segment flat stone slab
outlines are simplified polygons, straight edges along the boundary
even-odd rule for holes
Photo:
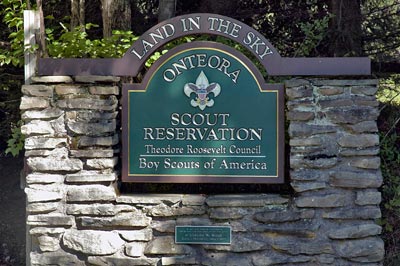
[[[99,216],[114,216],[122,212],[129,212],[136,211],[136,210],[133,206],[125,205],[116,205],[108,203],[103,204],[99,203],[95,203],[91,204],[68,204],[66,210],[67,214],[72,215],[76,215]]]
[[[123,230],[119,231],[121,238],[129,242],[136,241],[149,241],[151,240],[153,236],[152,229],[151,229],[147,228],[149,229],[133,230]]]
[[[67,202],[76,202],[87,201],[91,202],[96,201],[114,201],[116,198],[116,192],[114,188],[101,185],[82,185],[80,186],[68,186],[67,195]]]
[[[31,78],[32,82],[37,83],[72,83],[73,81],[71,77],[67,76],[35,76]]]
[[[87,255],[111,255],[117,252],[122,246],[125,242],[120,238],[117,232],[96,231],[92,230],[70,230],[65,232],[63,236],[63,244],[69,248]]]
[[[56,172],[62,171],[75,172],[80,170],[83,169],[83,164],[81,160],[77,159],[71,159],[67,158],[63,159],[59,158],[49,158],[51,157],[43,158],[37,157],[33,157],[27,159],[28,166],[34,171],[45,171],[43,172],[50,171],[58,171]]]
[[[363,238],[369,236],[379,235],[382,231],[382,227],[376,224],[367,223],[365,224],[358,224],[346,226],[342,225],[337,229],[330,230],[328,233],[329,238],[334,239],[352,239]]]
[[[63,183],[64,181],[64,177],[63,175],[55,174],[37,173],[33,173],[26,176],[26,182],[29,184],[46,184],[59,183]]]
[[[76,82],[86,83],[105,82],[118,82],[120,81],[120,77],[110,76],[75,76],[74,78]]]
[[[111,182],[116,180],[117,179],[117,175],[115,173],[105,174],[87,171],[82,171],[82,172],[71,174],[66,175],[66,179],[64,179],[68,182],[75,183],[86,183],[105,182]]]
[[[26,150],[39,149],[53,149],[59,147],[67,146],[67,142],[68,142],[67,138],[56,138],[42,137],[38,137],[34,136],[36,137],[30,137],[25,139],[25,148]]]
[[[41,190],[37,189],[25,188],[25,192],[27,196],[27,199],[28,203],[41,202],[59,201],[59,200],[63,199],[63,193],[60,191],[53,191]]]
[[[261,207],[267,205],[271,205],[278,204],[276,205],[284,204],[288,203],[289,199],[285,197],[278,195],[269,195],[265,194],[255,195],[249,195],[224,195],[212,196],[207,198],[206,202],[208,206],[213,207]]]
[[[185,245],[179,245],[175,244],[175,241],[173,236],[160,236],[148,243],[144,251],[145,256],[146,255],[170,255],[189,254],[191,253],[191,249],[189,246]]]
[[[138,204],[160,204],[164,202],[166,203],[173,204],[180,202],[184,198],[183,194],[124,194],[117,198],[117,202],[119,203]]]
[[[125,214],[121,213],[117,215],[112,217],[83,217],[77,218],[81,226],[85,228],[105,228],[109,229],[111,228],[115,229],[134,228],[143,228],[148,226],[151,222],[151,218],[138,213],[129,213]]]
[[[55,251],[57,252],[44,252],[46,253],[32,252],[30,254],[30,260],[31,266],[57,265],[64,265],[85,266],[86,264],[85,262],[80,260],[77,256],[72,254],[60,251]]]
[[[126,256],[116,255],[112,255],[114,256],[89,256],[88,259],[88,263],[90,263],[90,265],[102,266],[106,266],[110,265],[115,266],[152,266],[157,265],[158,260],[160,259],[154,258],[133,258]]]
[[[379,262],[383,260],[384,256],[384,243],[382,239],[378,238],[374,238],[370,237],[372,238],[367,238],[358,240],[344,241],[339,241],[336,246],[336,248],[338,255],[351,261],[356,262],[368,263],[375,262]]]
[[[22,88],[22,93],[26,95],[32,96],[47,97],[51,97],[53,96],[54,88],[53,86],[41,85],[23,85]]]
[[[61,214],[52,214],[46,215],[40,214],[38,215],[28,215],[27,220],[27,224],[33,226],[56,226],[69,227],[73,225],[74,223],[74,217],[70,216],[66,216]]]

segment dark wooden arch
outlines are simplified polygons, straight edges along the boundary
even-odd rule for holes
[[[366,57],[326,58],[290,58],[282,57],[269,41],[260,33],[247,25],[234,19],[216,14],[196,13],[171,18],[156,25],[144,33],[128,50],[122,58],[90,59],[63,59],[41,58],[38,63],[38,75],[104,75],[127,76],[137,76],[147,59],[162,46],[178,38],[196,34],[204,34],[222,36],[242,44],[256,56],[270,76],[298,75],[370,75],[371,69],[370,59]],[[147,49],[146,54],[142,54],[144,45]],[[268,55],[260,56],[266,52],[268,48]]]

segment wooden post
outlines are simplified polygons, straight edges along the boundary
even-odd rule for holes
[[[24,44],[25,48],[30,48],[36,44],[35,35],[39,28],[39,17],[37,11],[29,10],[24,10]],[[25,84],[31,84],[31,77],[35,75],[37,68],[37,57],[36,53],[25,51],[24,59],[25,59],[24,67],[25,73]]]
[[[29,48],[33,47],[36,43],[35,35],[39,29],[39,17],[38,12],[31,10],[24,10],[24,47]],[[37,70],[37,56],[36,52],[24,51],[24,68],[25,84],[31,84],[31,79],[35,74]],[[30,226],[26,225],[26,266],[31,266],[30,259],[30,254],[32,247],[31,237],[29,233]],[[21,180],[21,184],[26,183]]]

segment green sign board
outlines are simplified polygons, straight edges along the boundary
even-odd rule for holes
[[[141,84],[132,85],[124,90],[125,109],[124,124],[127,129],[124,144],[124,177],[127,181],[148,182],[169,182],[246,183],[250,182],[269,183],[278,183],[282,181],[282,145],[283,141],[282,116],[282,89],[277,86],[266,86],[260,78],[259,72],[247,58],[229,47],[218,44],[211,45],[202,42],[173,50],[163,56],[149,72]]]
[[[231,226],[175,226],[175,243],[180,244],[231,244]]]

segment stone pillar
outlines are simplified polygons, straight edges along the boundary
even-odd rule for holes
[[[286,82],[286,86],[289,127],[290,143],[290,172],[291,184],[295,192],[294,205],[300,209],[312,209],[316,211],[315,223],[320,224],[318,240],[329,244],[330,253],[335,254],[337,265],[356,265],[356,263],[379,262],[383,259],[384,251],[384,243],[378,236],[381,232],[381,227],[374,222],[382,216],[378,205],[381,201],[381,193],[376,189],[382,185],[382,175],[380,170],[379,143],[378,129],[376,121],[379,114],[378,103],[374,97],[377,90],[377,80],[325,80],[313,79],[309,80],[295,79]]]
[[[116,198],[115,183],[118,177],[114,167],[117,162],[118,149],[114,149],[119,141],[117,130],[118,101],[119,89],[116,85],[120,78],[108,77],[77,77],[73,80],[69,77],[32,77],[33,85],[23,85],[22,90],[24,95],[21,102],[22,117],[24,124],[21,129],[26,138],[25,144],[27,165],[30,171],[26,178],[27,210],[27,223],[33,244],[30,256],[31,265],[85,265],[76,255],[65,251],[65,248],[75,249],[70,244],[77,227],[88,229],[84,219],[73,216],[91,213],[98,215],[111,215],[103,212],[104,206],[109,207]],[[91,253],[103,253],[96,247],[103,248],[108,247],[112,250],[121,246],[123,242],[117,233],[100,230],[83,230],[76,238],[76,242],[83,241]],[[112,208],[115,213],[117,209]]]

